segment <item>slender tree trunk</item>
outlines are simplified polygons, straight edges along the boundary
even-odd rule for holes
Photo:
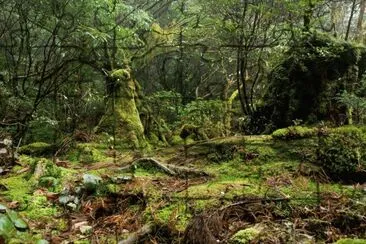
[[[346,33],[345,40],[348,41],[351,27],[352,21],[354,16],[354,12],[356,7],[356,0],[353,0],[352,7],[349,19]]]
[[[187,98],[184,84],[184,65],[183,60],[184,56],[183,39],[184,38],[183,33],[183,26],[180,27],[179,38],[179,51],[178,70],[178,90],[179,92],[182,96],[183,103],[186,103]],[[185,3],[183,0],[180,7],[181,14],[183,14],[184,13]]]
[[[357,28],[357,39],[361,41],[362,41],[363,37],[363,22],[366,6],[366,0],[361,0],[360,5],[360,10],[358,19]]]

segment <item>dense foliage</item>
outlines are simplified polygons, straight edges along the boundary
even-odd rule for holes
[[[336,179],[353,180],[361,179],[364,175],[366,164],[366,155],[364,149],[366,146],[366,135],[362,130],[352,126],[350,127],[342,127],[335,129],[328,134],[320,137],[318,151],[318,162],[326,171],[332,177]]]

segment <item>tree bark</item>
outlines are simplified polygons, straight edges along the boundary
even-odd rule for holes
[[[363,28],[363,22],[366,6],[366,0],[361,0],[360,5],[360,10],[358,19],[357,28],[357,39],[361,41],[363,38],[363,32],[362,34]]]

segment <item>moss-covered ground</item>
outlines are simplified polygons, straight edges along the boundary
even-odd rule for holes
[[[203,143],[193,143],[187,146],[187,152],[180,145],[152,151],[145,155],[125,151],[112,152],[106,147],[97,143],[79,144],[67,154],[53,162],[59,173],[53,176],[56,181],[50,181],[49,185],[40,183],[39,179],[34,180],[34,168],[41,159],[21,155],[18,165],[12,168],[12,172],[0,178],[0,202],[15,209],[29,224],[29,231],[19,233],[7,241],[11,243],[33,243],[42,239],[57,243],[67,240],[76,243],[115,243],[149,223],[158,227],[149,238],[156,243],[182,243],[184,232],[194,217],[247,199],[282,199],[272,212],[266,214],[281,221],[295,222],[307,230],[306,235],[312,236],[309,243],[320,242],[334,242],[343,238],[349,238],[338,243],[365,243],[366,232],[353,227],[346,231],[326,228],[322,234],[309,231],[308,225],[301,224],[301,218],[294,217],[294,212],[315,209],[331,213],[333,209],[365,218],[358,223],[365,229],[366,202],[365,185],[358,184],[348,185],[330,181],[319,167],[311,163],[315,157],[316,139],[309,138],[286,141],[275,140],[268,136],[244,136],[218,139]],[[206,172],[211,176],[201,177],[186,177],[170,176],[152,167],[135,166],[131,173],[120,170],[140,157],[151,157],[163,163],[188,167]],[[78,187],[83,187],[83,177],[86,173],[101,178],[95,190],[78,193]],[[78,196],[78,201],[73,201],[74,205],[60,204],[60,196]],[[236,237],[234,229],[246,231],[232,225],[228,235],[221,242],[230,242],[228,236]],[[91,232],[81,231],[83,225],[91,226]],[[243,226],[254,228],[254,223],[242,222]],[[248,239],[242,242],[235,240],[231,243],[248,243]],[[330,234],[330,230],[339,231]],[[258,231],[250,229],[253,233]],[[52,163],[52,159],[47,160]]]

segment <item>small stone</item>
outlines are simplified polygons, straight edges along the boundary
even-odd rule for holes
[[[4,139],[3,142],[3,144],[7,146],[11,146],[12,144],[12,140],[8,139]]]
[[[126,183],[133,180],[133,177],[131,176],[125,175],[121,175],[123,176],[119,176],[115,177],[112,179],[114,183],[118,184],[125,183]]]
[[[84,225],[80,227],[80,231],[81,233],[86,235],[87,234],[91,234],[92,232],[92,226]]]
[[[75,200],[75,196],[69,195],[61,195],[59,198],[59,203],[65,205],[70,202],[73,202]]]
[[[95,175],[89,174],[84,174],[83,177],[83,183],[84,187],[88,190],[95,190],[102,180],[101,177]]]
[[[74,230],[78,230],[83,226],[87,226],[88,224],[88,222],[86,221],[81,221],[83,222],[78,222],[73,225],[72,228],[73,232]]]
[[[66,206],[73,210],[74,212],[77,208],[77,205],[75,203],[71,202],[69,202]]]

